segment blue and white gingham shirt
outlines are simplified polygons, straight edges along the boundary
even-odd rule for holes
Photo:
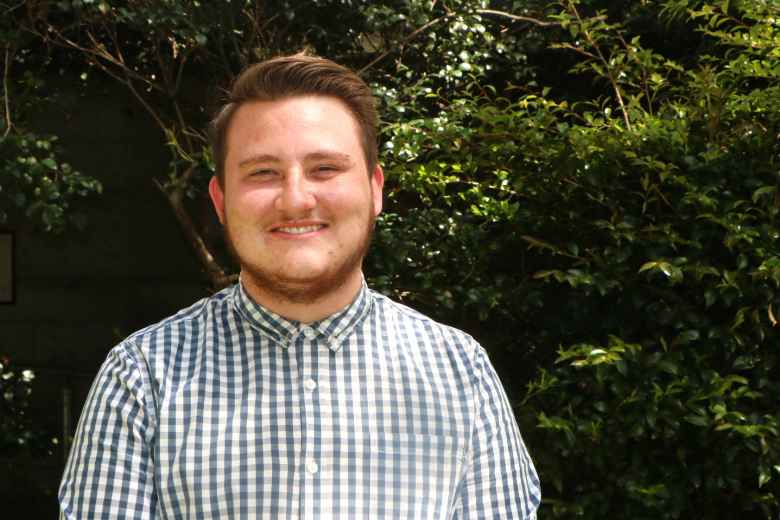
[[[257,519],[484,519],[535,519],[540,499],[539,481],[499,381],[483,349],[468,335],[437,323],[368,289],[364,283],[356,299],[342,312],[309,325],[287,320],[255,303],[239,283],[158,324],[138,332],[113,349],[93,385],[77,431],[59,494],[63,517],[71,519]]]

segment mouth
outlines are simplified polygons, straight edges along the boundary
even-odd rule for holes
[[[313,224],[315,225],[297,226],[288,226],[280,227],[273,229],[273,231],[297,235],[302,234],[314,232],[327,226],[324,224]]]

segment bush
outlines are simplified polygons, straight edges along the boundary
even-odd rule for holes
[[[398,184],[392,194],[407,205],[384,219],[379,234],[376,286],[390,294],[413,297],[450,321],[463,323],[482,338],[516,400],[516,413],[543,482],[544,505],[539,518],[776,518],[780,491],[778,437],[778,340],[780,263],[778,239],[778,136],[780,132],[780,72],[774,3],[680,1],[630,7],[645,17],[661,16],[670,30],[689,35],[711,54],[675,62],[644,45],[634,24],[624,28],[602,13],[580,14],[589,7],[566,1],[554,16],[570,34],[559,38],[556,48],[579,56],[571,72],[596,81],[592,98],[555,84],[553,90],[498,82],[476,59],[470,62],[471,76],[454,95],[440,96],[429,86],[442,79],[434,73],[408,90],[407,119],[390,127],[387,149]],[[436,97],[441,109],[426,113],[424,96]],[[524,393],[519,389],[538,370]]]
[[[62,469],[60,463],[62,456],[58,440],[48,435],[33,418],[29,403],[35,373],[29,370],[16,370],[5,358],[0,365],[0,500],[5,504],[3,510],[4,518],[27,518],[57,514],[56,490]]]

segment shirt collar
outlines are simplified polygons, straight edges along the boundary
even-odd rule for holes
[[[356,328],[363,320],[370,310],[371,300],[367,285],[363,278],[358,294],[348,306],[337,313],[310,324],[306,324],[296,321],[287,319],[267,309],[255,301],[246,290],[241,278],[234,294],[234,304],[238,311],[252,326],[284,347],[288,347],[301,335],[312,340],[324,341],[332,351],[336,352],[345,339],[354,332]]]

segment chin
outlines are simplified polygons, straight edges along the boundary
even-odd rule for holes
[[[289,257],[281,259],[277,264],[277,269],[271,268],[267,270],[284,278],[305,280],[308,279],[315,279],[327,274],[329,271],[333,270],[334,265],[311,259],[306,257],[302,258],[296,255],[290,255]]]
[[[264,297],[280,302],[299,304],[312,304],[327,298],[338,292],[348,284],[354,274],[345,269],[307,270],[292,269],[266,271],[258,266],[242,264],[242,271],[255,288],[262,293]]]
[[[329,277],[329,273],[328,270],[320,269],[285,269],[273,272],[272,275],[281,280],[286,280],[292,283],[299,283],[304,284],[316,282],[321,279]]]

